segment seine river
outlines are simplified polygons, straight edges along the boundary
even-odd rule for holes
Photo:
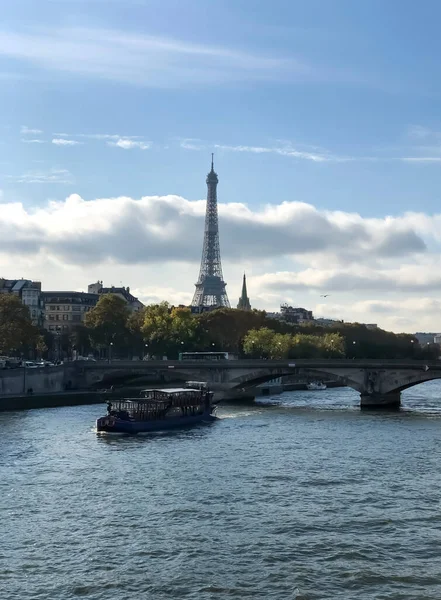
[[[403,396],[404,410],[394,414],[360,413],[357,394],[347,389],[290,393],[268,399],[274,405],[223,406],[218,423],[182,432],[138,437],[98,437],[93,429],[95,418],[105,412],[99,405],[0,413],[0,598],[7,600],[128,600],[185,599],[376,600],[440,600],[441,594],[441,382],[430,382],[407,391]]]

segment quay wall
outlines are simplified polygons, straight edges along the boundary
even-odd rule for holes
[[[64,391],[66,382],[66,375],[65,370],[61,367],[46,367],[35,369],[25,369],[23,368],[0,371],[0,396],[25,394],[32,387],[33,393],[51,393]]]
[[[98,393],[90,392],[72,391],[74,392],[65,392],[40,394],[34,395],[17,395],[0,397],[0,412],[10,411],[69,406],[104,403],[103,395]]]

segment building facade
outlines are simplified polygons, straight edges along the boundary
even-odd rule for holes
[[[313,312],[299,307],[293,307],[283,303],[280,307],[280,313],[267,313],[267,317],[277,319],[289,323],[295,324],[299,324],[310,323],[314,321]]]
[[[343,324],[343,320],[339,320],[320,317],[314,319],[314,324],[316,324],[322,327],[332,327]]]
[[[25,279],[11,280],[0,278],[0,293],[12,294],[20,298],[21,302],[29,308],[30,316],[33,324],[38,327],[43,327],[44,323],[44,301],[42,297],[41,286],[41,282],[33,281]]]
[[[44,328],[51,332],[69,333],[76,326],[84,322],[84,318],[88,311],[95,307],[99,298],[98,294],[70,291],[44,291],[42,295],[45,306],[45,315]]]
[[[127,306],[131,312],[137,312],[143,308],[144,304],[141,302],[134,296],[130,292],[130,287],[103,287],[103,281],[98,281],[98,282],[88,285],[88,293],[100,295],[107,294],[114,294],[123,299],[127,304]]]

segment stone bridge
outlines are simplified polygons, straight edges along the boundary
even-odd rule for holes
[[[441,361],[391,360],[308,359],[260,360],[241,360],[211,361],[138,361],[84,362],[72,363],[66,368],[75,370],[73,375],[82,387],[110,386],[114,383],[132,380],[148,375],[167,375],[175,380],[207,381],[213,391],[221,393],[226,396],[249,392],[257,385],[278,377],[296,374],[308,377],[336,378],[360,393],[362,408],[388,408],[399,407],[401,391],[425,381],[441,378]]]

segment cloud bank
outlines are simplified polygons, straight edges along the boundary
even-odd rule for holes
[[[69,264],[86,259],[93,262],[111,260],[121,264],[136,263],[145,264],[166,261],[198,261],[200,257],[205,207],[205,201],[190,201],[178,196],[148,196],[138,199],[124,197],[99,199],[87,201],[75,194],[60,202],[53,202],[33,210],[27,209],[21,204],[12,204],[0,214],[0,251],[22,253],[26,247],[30,253],[55,252]],[[227,259],[241,259],[314,256],[327,255],[327,263],[358,264],[379,260],[418,256],[428,251],[422,234],[434,234],[441,215],[430,219],[424,215],[406,215],[381,219],[363,219],[360,215],[340,212],[320,211],[311,205],[298,202],[286,202],[279,204],[271,204],[254,211],[244,204],[219,204],[222,255]],[[26,180],[38,181],[65,176],[66,171],[57,171],[46,176],[37,172],[28,174]],[[301,285],[301,280],[292,278],[292,286]],[[14,228],[14,236],[7,234],[10,227]],[[334,272],[334,285],[339,285]]]
[[[295,202],[284,202],[253,209],[241,203],[219,205],[221,250],[226,278],[234,286],[229,288],[230,300],[234,304],[243,268],[247,269],[249,290],[253,306],[273,310],[284,300],[311,307],[318,315],[380,323],[395,329],[419,329],[418,324],[433,319],[432,329],[441,328],[435,301],[441,287],[441,214],[405,213],[399,216],[367,219],[355,213],[319,210],[310,204]],[[140,198],[121,197],[86,200],[74,193],[63,201],[53,201],[34,209],[3,199],[0,215],[0,265],[3,276],[22,276],[45,279],[46,274],[65,287],[72,287],[73,273],[83,288],[97,277],[109,277],[116,283],[122,279],[146,299],[158,299],[164,289],[169,301],[186,301],[191,296],[201,254],[204,224],[205,200],[191,201],[178,196],[147,196]],[[24,182],[60,181],[68,178],[68,173],[60,171],[47,173],[33,172],[21,176]],[[413,322],[407,313],[410,305],[415,307]],[[330,294],[325,303],[318,297],[324,293]]]

